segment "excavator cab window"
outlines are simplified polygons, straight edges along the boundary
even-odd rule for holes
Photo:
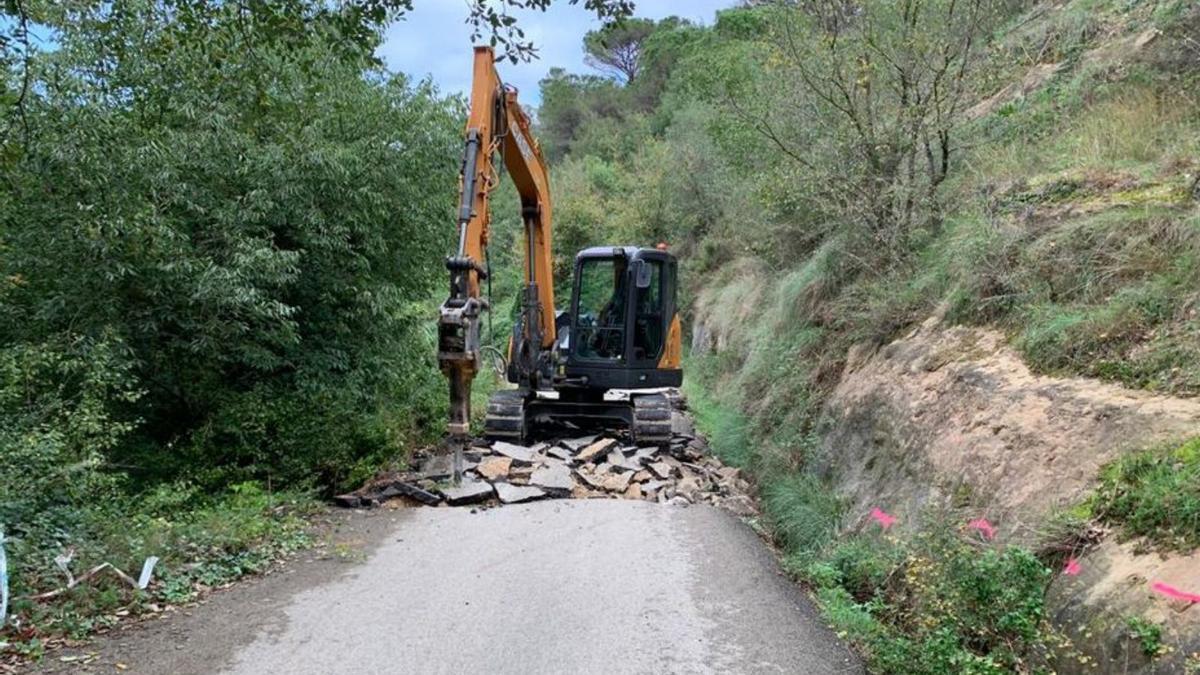
[[[591,359],[620,360],[624,350],[627,289],[628,278],[625,258],[597,258],[583,261],[579,267],[579,286],[575,334],[574,338],[578,356]]]
[[[662,280],[662,262],[655,260],[640,260],[633,263],[638,267],[637,276],[634,324],[634,361],[657,360],[663,348],[664,334]]]

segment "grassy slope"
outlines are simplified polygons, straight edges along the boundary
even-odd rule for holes
[[[712,436],[717,451],[760,476],[766,512],[795,571],[814,585],[832,623],[866,648],[875,669],[892,672],[993,671],[1025,668],[1063,641],[1046,623],[1041,598],[1054,561],[1040,561],[1020,549],[978,549],[931,522],[928,537],[905,543],[873,532],[834,537],[840,514],[837,500],[803,474],[804,457],[814,438],[823,393],[836,381],[852,344],[880,343],[946,302],[951,320],[1003,329],[1033,367],[1044,372],[1095,376],[1135,387],[1188,396],[1200,394],[1200,108],[1199,47],[1185,38],[1200,26],[1200,11],[1186,3],[1134,3],[1076,0],[1056,9],[1043,7],[1013,24],[983,76],[996,92],[1040,64],[1058,64],[1052,78],[1026,95],[1001,101],[969,127],[967,136],[976,140],[951,184],[946,226],[920,243],[912,264],[880,278],[838,281],[838,242],[832,239],[783,277],[774,278],[749,261],[729,266],[699,294],[698,317],[726,341],[719,353],[691,359],[690,393],[701,428]],[[1161,453],[1111,468],[1094,509],[1115,521],[1130,521],[1132,530],[1188,543],[1200,530],[1163,531],[1164,514],[1190,513],[1195,501],[1179,490],[1178,458]],[[739,311],[760,303],[771,309],[765,321],[741,321]],[[1003,617],[980,616],[992,603],[1008,603],[1015,611]],[[1007,591],[982,583],[1001,578]],[[1136,39],[1157,35],[1140,48]]]

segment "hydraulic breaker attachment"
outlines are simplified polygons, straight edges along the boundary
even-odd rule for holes
[[[486,308],[485,300],[467,295],[467,277],[472,271],[483,276],[487,273],[467,258],[451,257],[446,262],[451,274],[451,295],[440,308],[438,330],[438,357],[439,367],[449,380],[450,410],[448,429],[449,444],[454,457],[454,481],[460,482],[462,470],[462,454],[470,434],[470,395],[472,382],[481,365],[480,336],[480,315]]]

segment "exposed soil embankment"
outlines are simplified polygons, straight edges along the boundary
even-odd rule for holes
[[[873,352],[861,348],[851,352],[844,375],[826,405],[822,447],[814,464],[850,503],[848,519],[862,518],[876,505],[900,516],[900,526],[917,527],[925,514],[952,511],[987,518],[998,527],[1000,543],[1039,544],[1055,514],[1084,500],[1095,485],[1101,468],[1123,454],[1200,433],[1200,401],[1154,395],[1084,378],[1057,378],[1033,373],[997,330],[946,326],[933,317],[907,335]],[[1104,669],[1117,672],[1176,672],[1192,652],[1200,651],[1200,604],[1175,603],[1151,591],[1150,584],[1158,580],[1179,588],[1200,589],[1200,557],[1138,552],[1146,547],[1134,542],[1120,544],[1111,536],[1080,559],[1081,574],[1061,577],[1050,590],[1051,611],[1084,652],[1099,660]],[[1164,625],[1164,641],[1176,651],[1149,662],[1128,637],[1128,617],[1139,616]]]
[[[1056,378],[1033,373],[998,331],[967,327],[945,327],[934,317],[904,337],[870,353],[853,350],[841,381],[829,401],[821,462],[845,497],[854,501],[860,513],[883,501],[898,511],[916,515],[926,506],[969,506],[993,519],[1003,533],[1026,542],[1055,510],[1077,504],[1094,484],[1101,467],[1124,453],[1196,434],[1200,429],[1200,401],[1159,396],[1085,378]]]

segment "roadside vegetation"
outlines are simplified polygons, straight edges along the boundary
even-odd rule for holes
[[[1045,591],[1053,575],[1051,562],[1024,548],[993,543],[933,513],[917,536],[897,536],[871,521],[851,531],[844,530],[846,515],[840,499],[816,476],[803,470],[786,472],[757,470],[765,529],[781,549],[786,570],[813,589],[816,600],[836,632],[860,647],[873,671],[901,673],[983,673],[1030,672],[1051,667],[1055,658],[1073,658],[1086,667],[1089,657],[1073,653],[1069,640],[1050,624],[1045,605]],[[713,450],[730,464],[747,459],[745,448],[753,443],[746,430],[724,427],[722,420],[739,417],[735,410],[720,408],[701,383],[688,386],[688,401]],[[1146,626],[1136,639],[1147,641]]]
[[[30,3],[7,6],[0,43],[6,75],[0,97],[0,516],[8,562],[13,612],[0,632],[4,650],[37,653],[50,638],[79,637],[122,613],[137,613],[156,603],[179,601],[264,566],[306,542],[303,518],[318,496],[358,481],[440,429],[442,389],[427,322],[450,239],[463,103],[380,68],[373,56],[378,31],[357,17],[317,4],[254,12],[239,3]],[[106,570],[62,595],[33,600],[106,561],[136,579],[145,558],[161,557],[152,588],[140,593]]]
[[[612,78],[556,71],[543,84],[542,131],[555,165],[561,250],[603,241],[668,242],[684,262],[686,287],[680,291],[694,328],[687,386],[690,405],[716,453],[756,477],[765,508],[764,526],[775,535],[794,572],[814,586],[832,622],[866,650],[873,668],[886,672],[1029,672],[1052,652],[1080,659],[1047,624],[1041,599],[1061,559],[975,539],[930,513],[925,536],[908,541],[855,525],[865,514],[846,514],[813,471],[825,400],[854,349],[869,351],[936,313],[947,322],[998,328],[1037,372],[1096,377],[1139,389],[1185,396],[1200,395],[1200,104],[1200,52],[1194,39],[1200,20],[1196,3],[1074,0],[1067,2],[859,2],[767,3],[720,12],[711,27],[668,18],[633,35],[609,34],[608,44],[634,43],[640,55],[636,67]],[[1131,458],[1109,469],[1088,513],[1182,549],[1193,548],[1188,453],[1174,449]]]
[[[1085,506],[1089,516],[1119,526],[1125,538],[1144,537],[1158,549],[1191,552],[1200,546],[1200,437],[1177,447],[1156,448],[1124,457],[1109,465],[1102,473],[1100,487]]]

